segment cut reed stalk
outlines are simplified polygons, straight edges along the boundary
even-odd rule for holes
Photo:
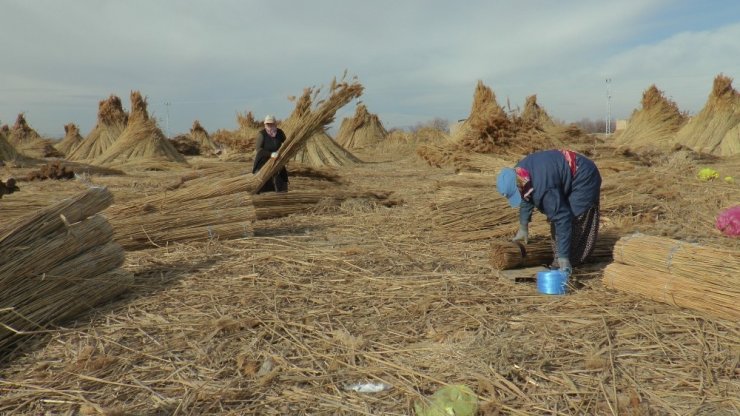
[[[506,240],[495,240],[491,242],[490,249],[490,265],[497,270],[506,270],[524,267],[530,267],[544,265],[549,265],[553,260],[553,253],[550,238],[538,238],[530,241],[526,245]],[[595,245],[593,253],[587,258],[586,262],[591,263],[597,263],[611,260],[614,247],[621,235],[617,232],[612,230],[608,230],[599,235]]]

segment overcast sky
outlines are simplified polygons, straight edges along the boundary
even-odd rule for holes
[[[294,107],[287,97],[300,94],[304,87],[326,85],[346,69],[366,87],[361,99],[389,128],[407,126],[439,117],[452,121],[467,116],[478,79],[493,89],[501,106],[522,107],[526,96],[533,94],[551,116],[564,121],[605,118],[607,103],[605,78],[611,78],[611,107],[614,118],[626,118],[639,105],[642,92],[654,83],[684,110],[694,113],[703,107],[715,76],[721,72],[735,79],[740,73],[740,1],[648,0],[554,0],[550,1],[438,0],[250,0],[0,0],[0,123],[12,124],[17,114],[23,111],[30,125],[45,136],[63,136],[63,124],[77,122],[85,136],[95,124],[98,102],[112,94],[120,96],[128,110],[130,90],[138,90],[148,97],[149,109],[171,135],[186,132],[197,118],[208,131],[236,128],[236,112],[253,111],[259,118],[270,112],[283,119]],[[338,112],[338,120],[354,113],[354,102]]]

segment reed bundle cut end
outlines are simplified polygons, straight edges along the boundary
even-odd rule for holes
[[[132,280],[131,274],[119,270],[124,258],[124,251],[120,246],[112,242],[113,230],[107,220],[98,213],[111,204],[112,196],[106,188],[92,188],[82,193],[37,212],[0,230],[0,290],[3,294],[0,304],[0,360],[5,359],[5,353],[15,346],[31,339],[34,331],[46,330],[59,323],[74,318],[119,295],[128,288]]]
[[[740,321],[740,252],[736,251],[702,246],[668,238],[638,234],[620,238],[614,248],[614,262],[606,269],[602,282],[608,287],[644,296],[654,300],[704,312],[726,319]]]
[[[680,111],[676,103],[665,96],[656,86],[652,85],[643,94],[640,109],[635,111],[630,118],[627,128],[615,138],[615,144],[622,147],[628,147],[634,150],[645,149],[668,150],[674,146],[676,134],[687,121],[686,115]]]
[[[93,163],[101,165],[132,164],[147,162],[163,162],[186,163],[184,156],[179,153],[157,125],[155,120],[150,118],[146,109],[147,105],[146,101],[138,91],[132,91],[131,96],[132,109],[126,126],[117,139],[100,155],[94,159]]]
[[[97,122],[94,128],[83,141],[66,156],[67,160],[92,160],[100,156],[114,143],[124,130],[128,121],[128,115],[124,110],[122,106],[121,99],[115,95],[111,95],[106,99],[99,102]]]
[[[26,180],[30,181],[39,180],[51,180],[74,179],[75,173],[73,169],[64,165],[61,161],[53,161],[42,166],[37,170],[31,172],[26,176]]]
[[[358,104],[353,118],[345,118],[342,122],[337,137],[337,142],[343,147],[350,150],[354,149],[371,148],[381,143],[386,139],[388,134],[378,116],[369,112],[364,104]]]
[[[82,143],[83,139],[80,134],[79,129],[77,125],[73,123],[69,123],[64,126],[65,136],[60,142],[55,145],[56,149],[65,155],[69,154],[78,146]]]
[[[703,109],[684,126],[678,132],[676,136],[676,142],[698,152],[721,156],[731,156],[740,153],[740,94],[732,87],[732,79],[720,73],[714,80],[713,88]]]
[[[489,262],[494,270],[506,270],[525,267],[531,267],[551,264],[553,260],[553,253],[550,238],[536,238],[525,244],[504,240],[493,240],[490,245],[490,255]],[[621,235],[618,230],[606,230],[599,235],[592,253],[586,260],[587,263],[594,263],[612,260],[612,252]]]

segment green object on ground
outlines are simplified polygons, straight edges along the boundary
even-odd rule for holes
[[[476,394],[468,387],[464,385],[450,385],[442,388],[435,392],[429,399],[414,404],[415,414],[418,416],[474,416],[478,409],[478,403]]]
[[[725,182],[729,184],[734,184],[735,182],[733,177],[731,176],[726,176],[724,179]]]
[[[707,181],[719,178],[719,174],[716,170],[709,168],[702,168],[698,173],[698,178],[703,181]]]

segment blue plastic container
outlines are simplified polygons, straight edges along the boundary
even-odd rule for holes
[[[559,270],[550,270],[546,271],[537,272],[537,289],[540,293],[552,295],[561,295],[565,294],[567,290],[568,276],[567,274]]]

